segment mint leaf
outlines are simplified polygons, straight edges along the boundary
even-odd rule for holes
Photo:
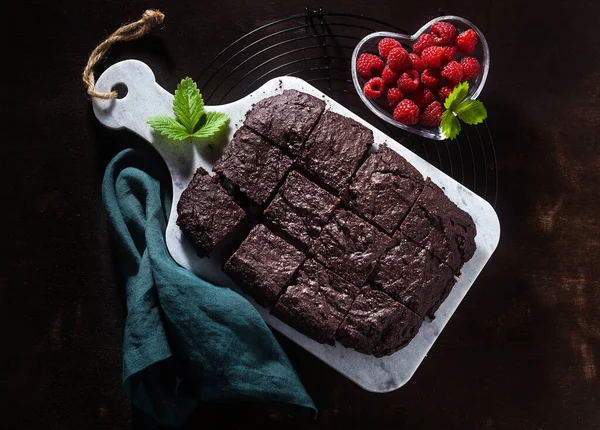
[[[226,126],[229,120],[229,116],[227,114],[219,112],[207,112],[202,118],[200,122],[200,128],[192,135],[195,137],[209,137],[217,133]]]
[[[185,126],[178,122],[174,119],[169,117],[163,116],[152,116],[147,119],[147,123],[151,126],[162,135],[168,138],[175,140],[184,140],[190,136],[185,127]]]
[[[187,77],[179,83],[174,95],[173,106],[173,111],[178,120],[185,128],[189,134],[193,134],[196,126],[203,113],[204,104],[200,93],[195,82],[191,78]]]
[[[454,109],[455,107],[465,99],[468,94],[469,88],[469,84],[465,81],[457,85],[446,99],[444,103],[444,107],[448,110]]]
[[[466,123],[470,125],[474,125],[483,122],[483,120],[487,118],[487,112],[485,107],[481,101],[475,100],[468,100],[458,105],[454,110],[459,119]]]
[[[204,102],[195,82],[187,76],[178,85],[174,95],[173,104],[173,109],[176,119],[164,116],[153,116],[147,119],[147,123],[164,136],[174,140],[183,140],[194,137],[210,137],[218,132],[226,126],[229,120],[229,116],[225,113],[217,112],[207,112],[204,116]]]
[[[451,110],[447,110],[442,113],[441,127],[444,134],[447,139],[455,139],[460,132],[461,128],[460,121],[456,117]]]

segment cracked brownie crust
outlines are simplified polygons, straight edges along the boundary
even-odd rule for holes
[[[209,175],[201,166],[197,170],[188,186],[183,192],[177,204],[178,217],[176,222],[186,237],[195,245],[199,257],[206,257],[216,244],[220,242],[228,233],[232,231],[245,215],[243,211],[233,200],[219,184],[217,179]]]
[[[311,95],[294,90],[285,90],[282,94],[264,99],[259,102],[247,113],[245,125],[270,140],[278,146],[287,149],[294,155],[298,154],[312,129],[325,108],[325,102]]]
[[[242,127],[237,131],[221,157],[213,166],[213,170],[228,181],[233,186],[259,206],[263,206],[267,201],[292,165],[292,160],[283,154],[280,149],[274,146],[262,137],[246,127]]]
[[[394,231],[408,212],[423,189],[424,179],[420,173],[400,155],[383,144],[376,154],[371,154],[355,175],[349,188],[348,197],[349,206],[390,234]]]
[[[359,291],[357,287],[347,282],[314,260],[308,259],[299,271],[296,279],[279,299],[272,313],[294,328],[321,343],[333,344],[336,331],[350,308]]]
[[[349,312],[344,319],[336,334],[336,339],[343,345],[363,353],[381,357],[394,353],[410,342],[416,335],[422,323],[422,319],[411,311],[382,292],[365,287],[354,302]]]
[[[292,238],[308,248],[319,234],[340,200],[329,193],[296,171],[292,171],[265,212],[265,217],[276,229],[280,229]]]
[[[398,244],[387,251],[385,255],[380,259],[376,268],[370,278],[370,282],[373,287],[384,292],[397,301],[403,304],[422,318],[428,317],[433,318],[435,312],[451,290],[455,282],[454,274],[451,268],[440,261],[428,251],[405,237],[400,233],[396,233]]]
[[[322,116],[307,141],[301,154],[297,160],[298,165],[305,169],[325,184],[332,188],[339,194],[344,191],[351,177],[373,143],[373,135],[372,131],[354,120],[331,111],[327,111]]]
[[[449,265],[458,274],[462,265],[472,257],[476,248],[475,244],[476,228],[471,216],[454,204],[437,185],[428,181],[417,201],[401,227],[401,232],[432,253],[443,262]]]
[[[374,268],[377,260],[386,250],[391,243],[391,239],[371,225],[350,212],[342,209],[338,209],[311,248],[310,254],[327,267],[348,281],[359,287],[363,285],[369,275]]]
[[[295,271],[305,259],[304,254],[282,239],[275,235],[263,225],[255,226],[246,239],[224,265],[224,271],[246,292],[256,299],[258,303],[264,306],[270,306],[274,305],[281,291],[291,279]]]

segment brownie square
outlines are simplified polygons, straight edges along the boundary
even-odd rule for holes
[[[274,307],[273,314],[292,327],[321,343],[334,344],[334,337],[337,330],[359,292],[359,288],[347,282],[312,259],[308,259],[302,266],[294,283],[287,288]]]
[[[264,138],[245,127],[238,130],[220,158],[213,166],[213,170],[221,176],[259,206],[263,206],[272,194],[292,165],[292,160],[283,154],[281,150],[271,144]]]
[[[348,197],[349,206],[390,234],[394,231],[408,212],[423,189],[424,180],[421,174],[406,160],[400,155],[385,145],[382,145],[376,154],[371,154],[355,175],[349,188]]]
[[[234,202],[232,198],[219,184],[218,180],[207,173],[201,166],[196,171],[188,186],[183,192],[177,205],[178,218],[176,222],[184,234],[195,246],[200,257],[206,257],[215,245],[221,241],[225,236],[235,228],[245,215],[242,209]]]
[[[292,238],[308,248],[319,234],[340,200],[312,182],[296,171],[292,171],[265,212],[265,216],[272,226],[285,232]]]
[[[386,250],[391,243],[391,239],[386,235],[356,215],[342,209],[338,209],[311,248],[310,253],[320,262],[346,280],[359,287],[363,285],[369,275],[376,265],[376,261]]]
[[[438,186],[428,180],[420,196],[401,226],[400,230],[408,237],[432,253],[441,261],[449,265],[456,273],[460,273],[461,266],[472,257],[476,247],[475,243],[476,227],[470,215],[455,205]]]
[[[357,297],[336,333],[336,339],[343,345],[362,353],[374,355],[376,357],[381,357],[392,354],[404,346],[415,337],[422,323],[422,319],[410,310],[381,291],[372,290],[366,286]]]
[[[304,169],[335,190],[339,194],[344,190],[360,162],[373,143],[373,134],[371,130],[352,119],[327,110],[322,116],[306,142],[301,154],[296,161]]]
[[[264,306],[270,306],[274,305],[282,289],[291,279],[295,271],[305,259],[304,254],[282,239],[275,235],[263,225],[258,225],[251,230],[248,236],[233,255],[226,262],[223,269],[245,292],[249,294],[260,304]]]
[[[256,132],[267,138],[280,147],[287,149],[294,155],[298,154],[312,129],[325,108],[325,102],[313,96],[292,89],[283,91],[281,95],[273,96],[262,100],[253,106],[246,116],[245,125],[249,127]]]
[[[456,281],[452,268],[441,262],[434,255],[405,237],[400,232],[394,236],[398,241],[397,245],[390,249],[386,253],[379,261],[370,278],[371,285],[376,289],[383,291],[395,300],[400,302],[422,318],[428,317],[433,318],[434,314],[450,292]]]

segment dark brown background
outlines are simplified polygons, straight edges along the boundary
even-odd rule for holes
[[[347,3],[329,0],[316,5],[327,11],[363,13],[413,31],[441,12],[463,16],[475,22],[486,34],[493,53],[491,74],[482,97],[490,113],[489,123],[496,143],[500,181],[498,211],[503,231],[500,246],[411,381],[401,389],[385,395],[367,393],[286,340],[280,340],[321,412],[317,420],[287,423],[285,415],[273,410],[253,410],[245,405],[205,406],[192,418],[189,427],[345,429],[349,428],[472,429],[600,429],[600,170],[599,131],[600,54],[597,33],[600,3],[589,1],[489,1],[390,2],[375,0]],[[133,57],[150,63],[161,85],[172,91],[183,75],[196,76],[202,64],[239,36],[274,19],[304,11],[304,2],[217,1],[146,2],[96,1],[33,2],[10,0],[4,16],[5,100],[2,104],[4,134],[1,159],[2,234],[0,317],[2,351],[0,428],[144,428],[144,423],[123,395],[121,384],[121,346],[125,313],[121,283],[112,254],[99,189],[104,166],[119,149],[141,143],[127,134],[110,132],[96,124],[79,77],[92,48],[122,23],[137,19],[148,6],[166,12],[166,24],[148,39],[115,49],[106,63]]]

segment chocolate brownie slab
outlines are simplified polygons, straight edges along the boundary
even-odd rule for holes
[[[346,280],[359,287],[363,285],[369,275],[376,265],[376,260],[382,255],[391,244],[391,240],[388,236],[354,214],[338,208],[309,251],[317,260]]]
[[[410,310],[381,291],[372,290],[366,286],[357,297],[336,333],[336,339],[343,345],[359,352],[380,357],[392,354],[404,346],[415,337],[422,323],[422,319]]]
[[[313,96],[292,89],[283,91],[281,95],[273,96],[262,100],[253,106],[246,116],[245,125],[249,127],[256,132],[269,139],[274,143],[282,148],[287,148],[294,155],[298,154],[312,129],[325,108],[325,102]]]
[[[228,233],[232,231],[245,215],[242,209],[234,202],[232,197],[220,186],[217,178],[210,176],[201,166],[196,171],[188,186],[183,192],[177,205],[178,218],[177,223],[186,237],[194,244],[200,257],[206,257],[215,245],[221,241]]]
[[[281,295],[272,313],[292,327],[321,343],[334,344],[335,333],[359,292],[359,288],[347,282],[312,259],[308,259],[302,266],[294,283],[286,288],[285,294]]]
[[[292,160],[283,154],[281,150],[271,144],[264,138],[245,127],[238,130],[220,158],[213,166],[213,170],[221,176],[259,206],[263,206],[272,194],[292,165]]]
[[[385,255],[379,259],[377,266],[370,277],[370,284],[376,289],[383,291],[395,300],[400,302],[422,318],[428,317],[433,318],[435,312],[449,293],[456,282],[452,268],[441,262],[434,255],[397,232],[395,238],[398,244],[387,251]]]
[[[295,162],[304,169],[335,190],[339,194],[345,189],[351,177],[373,143],[373,134],[371,130],[352,119],[327,110],[321,117],[305,144],[301,154]]]
[[[423,189],[424,179],[418,171],[400,155],[385,145],[381,145],[377,153],[369,156],[356,173],[349,188],[348,199],[349,205],[359,213],[391,234],[408,212]]]
[[[462,265],[472,257],[476,247],[475,243],[476,227],[470,215],[455,205],[436,184],[428,181],[417,201],[401,226],[400,231],[435,255],[441,261],[449,265],[458,274]]]
[[[249,294],[260,304],[264,306],[270,306],[274,305],[281,291],[290,280],[296,270],[305,259],[304,254],[282,239],[276,236],[263,225],[255,226],[248,236],[236,251],[225,264],[223,269],[245,292]]]
[[[280,229],[308,248],[312,243],[313,239],[317,237],[328,220],[340,200],[296,171],[292,171],[265,212],[266,219],[276,228]]]

